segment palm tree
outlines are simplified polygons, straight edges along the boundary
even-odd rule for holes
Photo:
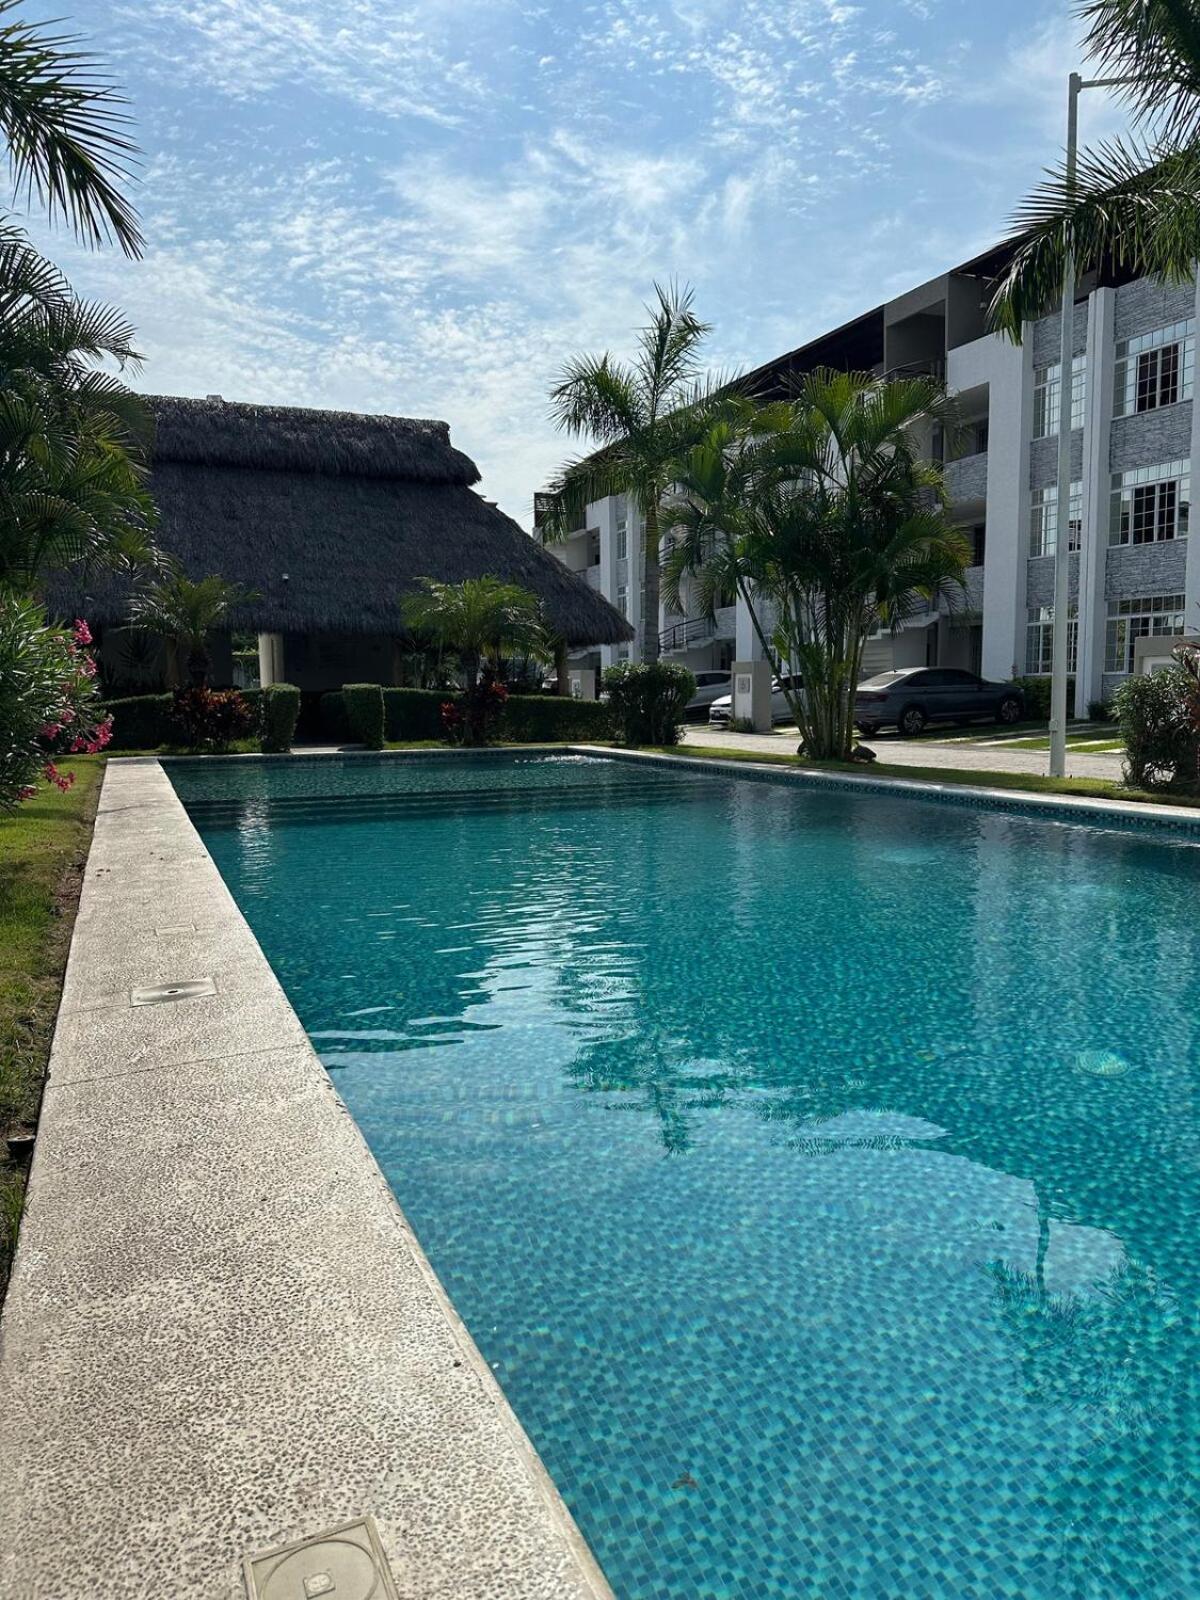
[[[130,626],[163,637],[174,654],[185,659],[190,683],[195,687],[205,687],[211,667],[208,639],[211,632],[228,623],[233,609],[256,597],[253,593],[214,575],[195,580],[190,579],[178,561],[168,560],[164,565],[163,575],[136,591],[130,602]]]
[[[125,100],[99,70],[97,61],[79,50],[77,37],[48,32],[43,25],[6,19],[17,10],[20,0],[0,0],[0,134],[8,144],[11,175],[18,198],[42,202],[52,219],[65,218],[82,241],[95,245],[114,239],[129,257],[139,256],[144,248],[135,210],[119,189],[130,178],[138,147],[129,136]]]
[[[99,369],[106,360],[126,369],[139,363],[132,329],[120,313],[101,305],[78,300],[60,271],[40,256],[19,231],[0,222],[0,520],[5,532],[0,548],[0,583],[32,590],[51,570],[72,564],[114,568],[149,559],[155,511],[146,487],[145,449],[153,426],[149,409],[113,374]]]
[[[678,490],[664,509],[664,525],[676,539],[668,560],[668,588],[675,588],[685,574],[696,574],[710,603],[718,587],[732,583],[744,597],[765,652],[780,676],[784,666],[803,680],[803,691],[787,690],[805,754],[818,759],[849,759],[853,749],[853,705],[866,637],[879,626],[893,628],[961,585],[971,555],[964,538],[946,519],[941,467],[919,455],[916,441],[934,423],[953,432],[956,415],[941,386],[928,377],[881,381],[871,376],[820,369],[805,376],[789,405],[744,410],[740,427],[721,422],[672,469]]]
[[[699,380],[699,349],[710,328],[693,314],[691,289],[654,284],[655,305],[647,308],[650,321],[639,333],[637,354],[629,364],[606,354],[600,357],[580,356],[568,362],[551,392],[552,419],[561,432],[591,440],[598,448],[587,457],[568,463],[551,483],[544,502],[543,529],[550,538],[561,537],[580,526],[587,505],[616,494],[628,495],[644,522],[642,660],[657,661],[660,587],[659,506],[671,480],[671,465],[699,433],[717,391]]]
[[[475,687],[483,660],[490,658],[498,665],[503,654],[517,654],[546,659],[550,639],[543,626],[537,597],[524,589],[491,576],[454,583],[421,578],[422,591],[406,595],[400,604],[404,623],[413,633],[458,653],[468,689]]]
[[[1015,215],[1014,255],[996,287],[991,307],[992,324],[1019,341],[1023,321],[1042,315],[1060,300],[1068,249],[1073,247],[1079,272],[1099,269],[1109,262],[1128,271],[1176,282],[1190,281],[1200,256],[1200,14],[1194,0],[1077,0],[1076,11],[1087,26],[1082,48],[1105,75],[1125,79],[1121,93],[1130,110],[1136,137],[1111,140],[1081,154],[1076,181],[1071,184],[1063,167],[1053,168]]]

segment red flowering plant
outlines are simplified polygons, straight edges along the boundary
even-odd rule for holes
[[[101,711],[96,682],[96,664],[89,650],[93,639],[85,621],[77,620],[71,629],[50,625],[39,607],[31,599],[0,589],[0,808],[9,809],[36,794],[39,777],[66,791],[71,785],[75,774],[61,769],[58,762],[72,755],[98,753],[111,739],[112,719]]]
[[[487,666],[478,682],[464,692],[456,701],[443,703],[439,709],[448,742],[465,745],[484,745],[490,741],[502,716],[509,696],[505,685],[497,681],[491,668]]]
[[[204,686],[193,686],[175,691],[171,716],[184,744],[191,749],[223,750],[229,748],[237,740],[248,737],[254,728],[254,713],[238,690],[214,690]]]

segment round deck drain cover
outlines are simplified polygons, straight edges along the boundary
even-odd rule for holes
[[[248,1591],[252,1600],[396,1600],[396,1591],[372,1519],[366,1518],[292,1544],[245,1560]]]

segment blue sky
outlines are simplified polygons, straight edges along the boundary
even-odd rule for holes
[[[45,241],[82,293],[119,302],[135,319],[148,360],[138,385],[148,390],[442,417],[484,472],[484,491],[527,522],[534,490],[569,449],[546,421],[546,390],[563,357],[577,350],[625,349],[654,277],[690,280],[713,331],[713,365],[749,368],[993,243],[1014,203],[1061,144],[1065,74],[1076,59],[1067,0],[626,0],[32,0],[31,16],[73,15],[131,95],[145,160],[138,195],[150,247],[142,263],[82,252],[61,236]],[[1119,125],[1112,111],[1093,105],[1085,134]]]

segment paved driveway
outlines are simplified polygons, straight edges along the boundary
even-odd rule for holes
[[[977,772],[1005,772],[1047,775],[1049,755],[1043,751],[1017,750],[995,745],[977,745],[955,741],[942,742],[929,736],[916,740],[902,740],[884,736],[868,742],[883,763],[899,766],[938,767]],[[685,731],[684,744],[768,753],[795,753],[798,735],[795,729],[777,730],[770,734],[738,734],[718,731],[707,726],[691,726]],[[1067,753],[1068,776],[1120,780],[1123,758],[1117,753]]]

